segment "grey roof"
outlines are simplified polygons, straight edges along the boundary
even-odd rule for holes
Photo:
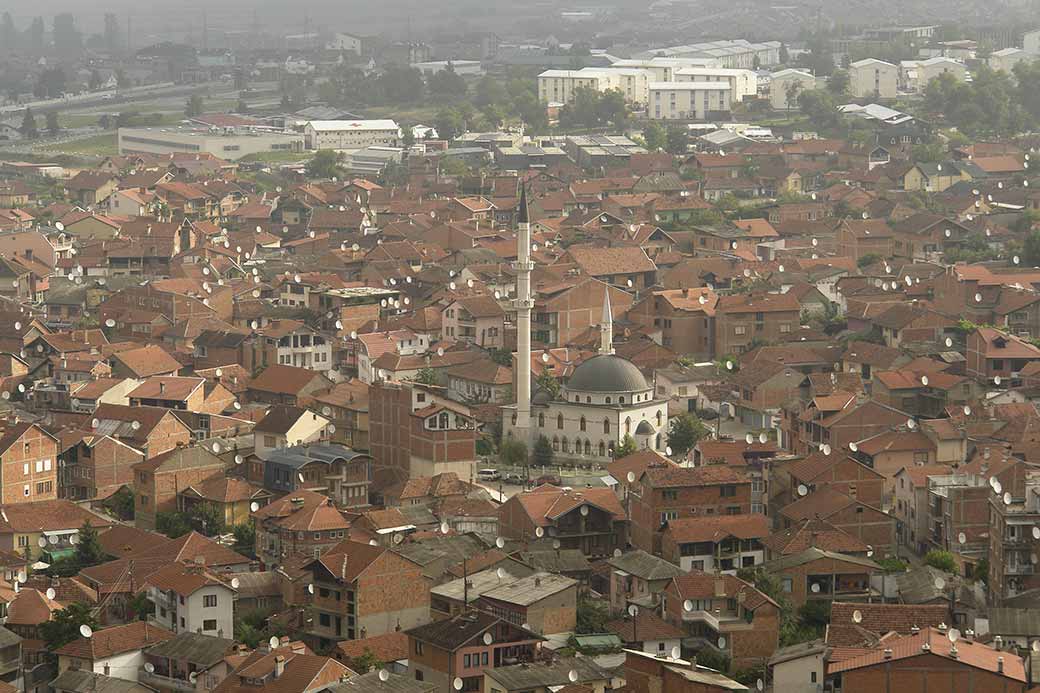
[[[331,693],[431,693],[437,689],[437,685],[433,683],[417,681],[405,675],[389,672],[386,682],[380,679],[380,672],[374,671],[329,685],[321,690]]]
[[[806,642],[798,643],[777,649],[770,658],[768,662],[770,666],[806,656],[810,654],[814,654],[823,653],[826,649],[826,642],[821,638]]]
[[[989,612],[989,630],[993,635],[1010,636],[1036,636],[1040,631],[1040,609],[1030,608],[1020,608],[990,607]]]
[[[428,506],[422,505],[411,506],[411,505],[397,507],[398,509],[410,523],[417,526],[427,524],[436,524],[438,520]]]
[[[649,387],[644,376],[634,364],[626,359],[612,354],[599,354],[581,363],[574,371],[567,383],[567,389],[571,391],[596,392],[631,392],[647,390]]]
[[[930,566],[925,565],[895,576],[901,600],[907,604],[924,604],[941,599],[949,599],[945,586],[952,583],[957,585],[956,599],[958,603],[976,607],[985,605],[985,596],[980,585],[960,580],[954,575]],[[943,578],[944,590],[935,587],[936,578]]]
[[[624,554],[619,557],[612,558],[607,561],[608,565],[646,580],[667,580],[685,573],[675,564],[638,549]]]
[[[506,690],[523,690],[553,686],[565,686],[572,683],[568,674],[574,670],[577,674],[577,683],[605,681],[611,679],[611,673],[598,665],[591,659],[584,657],[562,658],[555,663],[534,665],[520,664],[485,670],[486,674],[495,681],[504,686]]]
[[[68,669],[51,682],[50,687],[57,691],[74,691],[78,693],[153,693],[152,689],[144,685],[130,681],[82,670]]]
[[[519,579],[534,573],[533,569],[519,563],[511,562],[501,568],[505,571],[503,577],[498,577],[498,568],[484,570],[470,575],[465,579],[459,578],[434,587],[430,590],[430,594],[461,602],[465,598],[468,603],[474,602],[482,595],[498,587],[512,585]],[[465,582],[469,583],[467,589]]]
[[[434,644],[438,647],[452,652],[481,636],[486,631],[495,630],[501,633],[502,629],[514,631],[523,639],[546,640],[542,636],[485,612],[477,611],[470,611],[444,620],[431,622],[405,631],[407,635],[419,640]]]
[[[878,571],[882,570],[876,562],[869,559],[845,554],[827,551],[814,547],[809,547],[801,552],[773,560],[763,564],[763,568],[769,572],[780,572],[789,568],[799,566],[823,558],[827,558],[848,563],[855,564]]]
[[[189,632],[183,632],[178,634],[173,638],[148,648],[145,654],[187,661],[196,665],[203,670],[210,668],[222,659],[234,644],[233,640]]]
[[[338,460],[351,461],[356,458],[366,455],[341,445],[331,444],[313,444],[309,445],[300,445],[268,451],[265,461],[298,469],[314,461],[331,464]]]
[[[538,572],[514,581],[508,584],[499,584],[484,592],[483,597],[498,601],[523,606],[528,606],[576,586],[579,582],[565,576],[542,572]]]
[[[583,553],[577,549],[564,549],[558,550],[546,549],[522,552],[518,556],[519,560],[537,570],[556,573],[570,573],[587,572],[591,570],[591,565]]]
[[[486,550],[487,546],[474,535],[466,534],[462,535],[439,535],[425,538],[422,542],[405,543],[395,547],[393,551],[424,567],[441,559],[448,559],[452,565],[460,563],[464,559]]]
[[[281,595],[281,588],[278,574],[274,571],[234,573],[233,577],[238,580],[237,599]]]
[[[6,648],[17,644],[21,642],[22,638],[10,630],[0,626],[0,648]]]

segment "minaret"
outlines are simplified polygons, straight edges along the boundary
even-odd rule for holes
[[[603,312],[600,327],[600,334],[601,338],[600,351],[601,354],[614,354],[612,342],[613,337],[612,326],[612,314],[608,287],[605,287],[605,294],[603,306]]]
[[[516,297],[513,303],[516,311],[518,351],[517,358],[517,420],[516,424],[517,438],[526,443],[530,443],[531,383],[531,313],[533,306],[533,300],[531,294],[531,272],[534,265],[530,258],[531,248],[531,237],[526,186],[521,189],[519,205],[517,242],[517,260],[513,266],[516,271]]]

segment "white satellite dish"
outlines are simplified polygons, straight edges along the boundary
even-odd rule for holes
[[[857,609],[853,611],[852,618],[853,622],[857,624],[861,623],[863,618],[861,611]]]
[[[53,600],[54,600],[56,596],[56,591],[52,588],[48,588],[45,593],[48,599]]]
[[[256,512],[260,509],[260,505],[257,501],[253,501],[252,503],[251,501],[250,508],[251,512]]]
[[[825,456],[829,456],[831,453],[831,447],[830,445],[825,443],[821,448],[821,451]]]
[[[958,536],[958,542],[962,545],[966,543],[967,539],[966,535],[964,532],[960,532]]]
[[[237,590],[240,586],[240,582],[239,578],[236,577],[232,578],[232,579],[230,583],[232,588]]]
[[[270,648],[274,649],[279,647],[280,641],[277,636],[273,636],[269,639],[269,643]]]
[[[800,496],[804,496],[808,494],[808,490],[807,486],[803,484],[799,484],[797,488],[797,491]]]
[[[544,529],[541,527],[537,527],[535,531],[536,537],[540,538],[544,537]]]
[[[485,632],[483,636],[483,641],[485,645],[490,645],[494,642],[494,638],[490,632]]]
[[[568,673],[568,680],[572,683],[576,683],[579,678],[578,672],[572,668]]]
[[[455,691],[461,691],[464,684],[463,679],[459,677],[455,677],[453,681],[452,686]]]
[[[154,672],[155,668],[153,664],[150,662],[145,662],[144,667],[145,671],[150,674]]]
[[[37,543],[40,548],[45,548],[47,545],[47,539],[42,536],[38,539]]]
[[[686,599],[683,603],[683,609],[688,612],[694,610],[694,603],[690,600]]]
[[[499,549],[503,549],[506,543],[504,538],[498,537],[495,542],[496,547]],[[442,524],[442,532],[447,533],[445,528],[448,526],[446,522]]]
[[[81,636],[85,638],[90,638],[93,634],[92,628],[86,624],[82,624],[79,629]]]
[[[628,614],[633,617],[637,616],[639,612],[638,605],[633,604],[628,607]]]

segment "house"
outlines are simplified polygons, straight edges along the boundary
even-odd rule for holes
[[[217,415],[231,408],[236,396],[218,382],[209,381],[200,377],[178,377],[154,376],[145,379],[140,385],[127,394],[131,407],[147,406],[205,414]]]
[[[732,575],[721,575],[699,572],[691,572],[674,578],[664,591],[664,621],[682,629],[687,635],[684,641],[695,640],[702,648],[729,657],[733,667],[745,668],[764,664],[778,647],[780,611],[778,604],[748,583]]]
[[[506,404],[512,401],[513,374],[511,369],[490,359],[484,359],[470,364],[451,367],[447,371],[448,386],[455,399],[464,402],[475,403]]]
[[[638,480],[638,485],[630,488],[629,505],[632,545],[657,555],[661,549],[661,534],[668,522],[679,519],[705,516],[746,514],[751,512],[751,479],[745,472],[722,464],[696,467],[648,466]]]
[[[110,174],[97,171],[83,170],[76,174],[65,184],[65,188],[78,204],[84,208],[97,206],[105,200],[118,189],[118,180]]]
[[[240,348],[242,359],[233,361],[241,363],[249,372],[254,372],[269,365],[276,364],[301,368],[319,372],[328,372],[332,367],[332,348],[326,337],[313,328],[298,320],[276,319],[267,321],[261,326],[254,329],[253,334],[245,338]]]
[[[104,435],[112,437],[142,452],[145,459],[168,452],[180,446],[188,445],[192,438],[193,431],[170,410],[156,407],[132,407],[123,405],[102,403],[94,410],[91,422],[91,432],[96,436]]]
[[[798,95],[805,91],[816,89],[816,78],[810,73],[791,68],[772,73],[769,83],[769,96],[770,106],[775,110],[789,110],[798,108]]]
[[[899,79],[899,67],[891,63],[873,58],[867,58],[850,63],[848,71],[850,81],[849,90],[851,95],[856,98],[896,99]]]
[[[135,523],[139,527],[153,530],[156,526],[156,517],[160,513],[178,510],[178,490],[224,474],[226,466],[223,460],[201,446],[189,447],[177,447],[133,465],[134,477]]]
[[[319,693],[353,676],[354,672],[333,658],[309,654],[305,648],[287,643],[277,648],[259,648],[247,656],[218,684],[211,690],[215,693],[250,693],[258,688],[279,693]]]
[[[329,419],[301,407],[276,404],[270,408],[264,416],[253,428],[254,454],[263,456],[277,449],[316,442],[326,437]]]
[[[58,439],[39,425],[22,421],[9,426],[0,437],[0,504],[7,505],[57,499],[57,475]]]
[[[785,597],[796,609],[811,600],[824,600],[831,601],[852,599],[862,601],[878,597],[877,592],[871,587],[870,578],[882,570],[872,559],[836,553],[811,546],[801,552],[780,557],[764,564],[763,569],[780,580]]]
[[[312,611],[313,622],[308,631],[307,636],[324,648],[335,642],[384,634],[416,626],[427,620],[430,602],[430,584],[422,571],[422,566],[387,548],[348,540],[336,543],[304,568],[314,576],[314,593]]]
[[[369,656],[374,656],[378,661],[382,662],[385,668],[392,673],[403,674],[407,673],[408,647],[408,638],[402,631],[395,631],[386,634],[358,639],[341,641],[337,643],[332,656],[348,666],[352,666],[355,660]]]
[[[182,512],[189,512],[200,506],[211,509],[215,516],[222,518],[224,525],[230,528],[249,523],[251,508],[254,503],[262,507],[272,500],[272,493],[245,480],[223,476],[215,476],[190,485],[178,492],[177,508]]]
[[[335,545],[344,538],[351,525],[347,516],[336,508],[331,498],[315,491],[300,490],[281,497],[252,513],[256,528],[255,551],[262,564],[269,569],[284,563],[292,556],[306,556],[312,558]]]
[[[608,559],[607,564],[610,568],[610,584],[609,591],[611,612],[615,614],[627,614],[629,605],[634,604],[642,609],[653,610],[660,606],[662,592],[672,578],[682,574],[682,570],[673,563],[638,549]]]
[[[810,492],[807,487],[803,496],[801,487],[796,490],[801,497],[779,510],[780,521],[783,527],[789,527],[806,519],[815,518],[826,520],[836,527],[845,531],[871,546],[880,554],[895,549],[895,534],[896,520],[881,509],[854,498],[831,486],[822,485]]]
[[[164,642],[174,637],[174,633],[144,621],[134,621],[130,623],[96,630],[90,637],[80,637],[56,649],[59,673],[70,669],[88,671],[134,682],[138,681],[138,673],[145,661],[144,652],[148,647]]]
[[[669,520],[661,535],[661,555],[687,572],[694,570],[708,572],[717,571],[734,574],[739,570],[755,566],[765,562],[766,555],[764,542],[770,535],[768,517],[761,513],[753,513]]]
[[[1021,657],[968,638],[958,640],[942,623],[940,628],[926,627],[906,636],[887,639],[870,647],[865,653],[854,655],[828,664],[826,681],[832,686],[839,682],[843,690],[873,690],[883,693],[924,689],[926,680],[944,677],[972,690],[991,688],[1014,693],[1022,693],[1029,688],[1024,662]]]
[[[800,324],[801,307],[796,297],[788,293],[780,294],[747,293],[721,296],[715,306],[715,355],[736,355],[750,349],[754,343],[784,341]]]
[[[1021,372],[1027,365],[1040,361],[1040,348],[1021,338],[989,327],[979,327],[967,336],[966,360],[966,374],[982,381],[988,381],[998,386],[1003,382],[1008,388],[1021,384]]]
[[[580,550],[586,557],[605,557],[613,554],[614,550],[625,545],[627,515],[616,495],[608,488],[589,488],[574,490],[545,484],[534,489],[514,495],[499,507],[499,525],[501,536],[528,541],[549,535],[560,542],[561,548]]]
[[[142,684],[85,670],[67,669],[48,684],[49,688],[57,693],[149,693],[152,689]]]
[[[157,625],[174,633],[194,632],[221,637],[225,634],[233,633],[233,605],[235,590],[232,584],[232,577],[226,580],[198,563],[189,564],[174,563],[149,575],[146,582],[149,600],[156,610],[150,619]]]
[[[229,662],[234,651],[234,640],[189,631],[185,631],[144,649],[144,662],[137,673],[137,681],[157,690],[173,689],[194,691],[201,693],[212,689],[226,677],[233,667]]]
[[[566,576],[540,571],[506,584],[497,585],[484,591],[478,599],[477,608],[496,615],[511,623],[521,622],[531,632],[540,635],[552,635],[562,633],[572,633],[576,630],[578,581]]]
[[[540,650],[543,638],[522,627],[488,613],[476,611],[424,624],[406,631],[409,641],[409,671],[412,679],[435,684],[438,691],[447,691],[456,679],[462,679],[463,690],[482,691],[485,676],[499,668],[533,661]]]
[[[176,376],[182,365],[165,350],[154,344],[138,348],[115,352],[109,359],[112,377],[141,379],[156,376],[167,377]]]
[[[666,691],[670,693],[725,693],[748,690],[748,687],[731,679],[714,669],[698,664],[695,657],[688,661],[663,653],[653,654],[626,648],[625,653],[624,674],[626,686],[634,691]]]
[[[656,283],[657,267],[642,248],[629,246],[608,247],[572,246],[554,263],[562,266],[573,265],[583,274],[597,279],[613,286],[640,291]]]
[[[872,550],[870,546],[845,531],[822,519],[812,518],[794,524],[787,528],[773,532],[763,543],[765,547],[768,560],[799,553],[810,547],[820,548],[835,553],[842,553],[864,557]]]
[[[336,444],[309,444],[271,450],[255,456],[262,460],[264,488],[276,493],[292,492],[306,488],[319,488],[343,508],[358,508],[367,506],[372,476],[373,458],[367,455]]]
[[[635,649],[654,655],[671,654],[675,648],[680,648],[684,633],[680,628],[665,621],[653,611],[640,609],[635,616],[625,615],[606,624],[605,630],[616,635],[626,647]]]
[[[445,338],[474,344],[483,348],[501,348],[505,345],[504,336],[505,312],[497,300],[487,294],[457,298],[442,309],[442,332]]]
[[[787,502],[792,502],[805,495],[802,491],[811,492],[825,488],[829,488],[876,507],[882,507],[885,495],[886,477],[877,470],[866,465],[854,458],[835,455],[827,455],[820,451],[816,451],[799,460],[794,460],[783,466],[783,471],[774,468],[774,473],[781,474],[786,473]]]
[[[72,500],[101,499],[107,498],[124,486],[133,484],[133,465],[144,461],[145,453],[118,439],[107,435],[85,435],[74,445],[61,453],[58,480],[58,497]]]
[[[504,693],[547,693],[558,691],[583,693],[587,691],[594,693],[609,691],[615,675],[610,670],[602,667],[589,657],[564,657],[554,661],[540,663],[536,666],[517,664],[490,669],[485,672],[482,688],[472,690],[497,691]]]
[[[696,289],[683,288],[654,291],[630,308],[627,315],[628,319],[649,331],[661,331],[660,343],[677,353],[688,355],[695,359],[709,359],[714,355],[715,337],[713,333],[715,308],[719,298],[712,290],[706,288]]]
[[[320,391],[327,390],[333,385],[332,381],[322,374],[311,369],[279,364],[273,364],[268,366],[253,378],[249,385],[249,393],[255,401],[273,404],[298,405],[301,398],[312,395]]]

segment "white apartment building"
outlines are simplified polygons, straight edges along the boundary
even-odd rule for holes
[[[308,121],[303,128],[307,149],[358,149],[371,146],[384,146],[395,147],[400,146],[401,130],[397,123],[390,119],[376,119],[372,120],[316,120]]]
[[[1003,71],[1010,74],[1017,63],[1026,60],[1035,60],[1037,56],[1018,48],[1010,47],[1004,49],[992,52],[987,61],[990,68],[996,71]]]
[[[849,66],[850,89],[852,96],[859,98],[880,98],[891,99],[897,96],[899,77],[899,67],[891,63],[872,58],[852,62]]]
[[[165,128],[119,128],[117,134],[119,154],[146,153],[163,155],[187,153],[191,154],[208,153],[226,160],[236,160],[251,154],[300,151],[304,150],[304,138],[300,134],[260,132],[238,133],[215,132],[207,129],[169,127]]]
[[[648,108],[648,115],[651,119],[672,120],[706,120],[710,118],[710,114],[730,111],[732,99],[729,81],[715,81],[713,82],[656,82],[650,84],[650,102]]]
[[[676,81],[675,72],[681,69],[718,67],[714,59],[706,58],[673,58],[653,57],[655,58],[631,59],[619,59],[610,66],[615,69],[642,69],[650,72],[650,81],[661,82]]]
[[[925,60],[900,61],[900,79],[904,90],[918,92],[923,91],[930,81],[942,74],[947,73],[951,74],[959,81],[964,81],[967,76],[967,69],[964,63],[947,57],[936,57]]]
[[[567,104],[573,101],[576,90],[580,88],[586,88],[602,92],[614,89],[620,90],[629,102],[645,105],[649,96],[648,90],[652,74],[646,70],[634,68],[612,68],[585,68],[581,70],[548,70],[540,74],[538,78],[539,97],[542,102]]]
[[[233,634],[233,613],[234,591],[231,577],[224,581],[200,565],[187,566],[177,563],[159,571],[148,578],[148,598],[155,607],[155,613],[150,617],[151,622],[174,633],[194,632],[221,637],[227,637]]]
[[[674,70],[674,82],[728,82],[731,89],[730,93],[732,102],[739,102],[748,97],[753,98],[757,96],[758,84],[757,74],[751,70],[741,69],[706,67],[688,67]]]
[[[775,41],[752,43],[743,39],[713,41],[651,49],[635,55],[635,59],[660,57],[667,58],[697,58],[713,60],[719,67],[753,69],[758,66],[765,67],[779,64],[781,42]]]
[[[770,105],[775,110],[785,110],[789,108],[797,108],[797,97],[801,92],[816,89],[816,78],[811,73],[794,69],[786,69],[772,74],[769,85]],[[787,96],[791,97],[790,104]]]

